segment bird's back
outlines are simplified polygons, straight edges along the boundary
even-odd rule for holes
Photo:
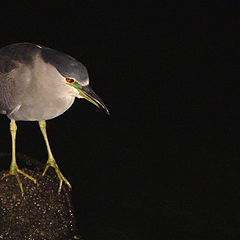
[[[25,75],[28,71],[23,71],[23,66],[27,66],[33,64],[33,56],[39,51],[38,46],[30,43],[18,43],[16,44],[12,44],[7,46],[0,49],[0,113],[9,115],[12,112],[17,108],[19,103],[18,99],[23,91],[26,83],[22,80],[21,83],[17,83],[16,80],[24,72]]]

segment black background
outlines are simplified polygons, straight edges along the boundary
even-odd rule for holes
[[[58,1],[51,6],[42,2],[34,4],[27,1],[22,1],[20,6],[13,5],[1,7],[0,21],[1,25],[1,46],[16,42],[32,42],[66,52],[85,64],[89,72],[91,86],[105,102],[111,113],[109,117],[85,100],[76,100],[73,106],[61,116],[47,122],[49,139],[56,159],[62,171],[73,186],[73,200],[80,232],[85,239],[167,239],[234,239],[240,237],[240,167],[239,124],[240,120],[238,79],[239,71],[239,3],[231,2],[224,4],[219,1],[200,1],[189,4],[179,1],[159,1],[158,5],[154,5],[151,1],[139,2],[132,1],[117,3],[98,1]],[[44,144],[37,123],[27,122],[18,122],[17,151],[24,153],[44,161],[47,157]],[[10,138],[7,120],[3,115],[0,119],[0,151],[11,151]]]

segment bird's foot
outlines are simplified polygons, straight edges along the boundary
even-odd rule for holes
[[[57,175],[60,181],[59,183],[58,194],[62,193],[61,192],[63,180],[66,183],[70,190],[72,189],[71,185],[68,181],[63,175],[59,169],[58,165],[56,163],[55,159],[49,158],[46,164],[46,166],[42,175],[43,176],[44,176],[47,170],[50,166],[54,168]]]
[[[20,179],[18,173],[23,175],[28,178],[36,184],[37,182],[35,178],[34,178],[22,171],[16,166],[17,167],[10,168],[10,169],[9,173],[3,174],[2,178],[0,179],[2,179],[11,175],[14,175],[16,178],[21,191],[22,196],[24,196],[24,193],[22,184]]]

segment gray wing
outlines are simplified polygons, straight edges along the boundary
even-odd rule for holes
[[[21,97],[23,96],[25,87],[26,87],[27,82],[23,80],[26,74],[28,66],[32,64],[34,55],[39,49],[36,44],[26,43],[19,43],[13,44],[7,46],[0,49],[0,113],[8,115],[21,105]]]
[[[17,104],[14,99],[15,86],[15,82],[11,76],[16,66],[16,65],[12,59],[6,56],[1,56],[0,54],[0,113],[5,114],[9,114],[17,105]]]

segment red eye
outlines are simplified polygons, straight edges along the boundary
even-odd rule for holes
[[[74,81],[74,80],[70,78],[66,78],[66,81],[69,83],[73,83]]]

